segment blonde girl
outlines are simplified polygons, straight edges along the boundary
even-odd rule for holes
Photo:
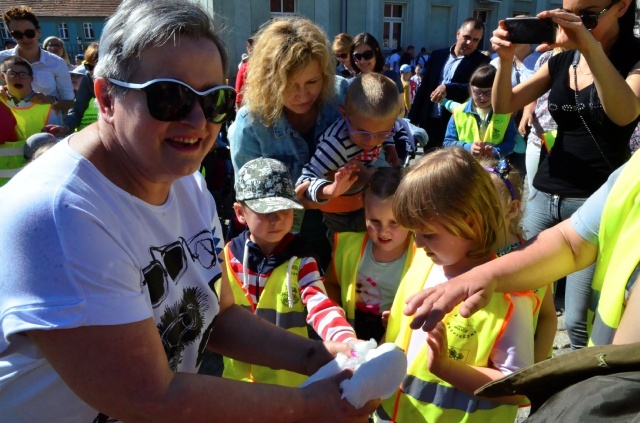
[[[511,295],[495,294],[484,312],[469,319],[462,318],[455,309],[430,332],[410,329],[411,317],[403,314],[406,298],[423,289],[445,283],[450,279],[492,259],[499,233],[504,227],[500,202],[488,172],[465,149],[455,147],[439,150],[427,155],[414,165],[405,176],[394,199],[393,209],[397,222],[414,232],[417,251],[410,268],[400,284],[389,318],[386,340],[395,343],[407,352],[408,364],[407,375],[396,394],[384,401],[377,414],[380,421],[418,422],[447,421],[485,422],[490,421],[513,421],[516,415],[519,398],[484,399],[472,395],[475,390],[486,383],[499,379],[533,362],[533,314],[538,302],[533,294]]]

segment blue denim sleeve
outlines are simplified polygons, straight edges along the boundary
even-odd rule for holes
[[[248,111],[247,106],[244,106],[238,111],[236,119],[230,127],[228,137],[229,137],[232,165],[236,174],[242,166],[247,162],[251,160],[262,156],[261,145],[253,127]]]
[[[601,220],[606,200],[611,189],[625,166],[625,164],[611,174],[606,182],[593,194],[585,202],[571,217],[571,222],[574,229],[584,239],[593,244],[598,245],[598,238]]]

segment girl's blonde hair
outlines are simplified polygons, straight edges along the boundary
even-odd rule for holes
[[[506,198],[510,201],[518,201],[522,207],[523,181],[522,175],[517,168],[507,165],[506,174],[501,174],[498,170],[499,159],[494,159],[482,158],[480,162],[492,179],[500,199]],[[520,213],[512,219],[508,228],[504,228],[505,232],[508,230],[522,239],[524,239],[524,233],[521,226],[522,217],[522,213]],[[513,190],[513,194],[510,188],[510,186]]]
[[[322,91],[317,102],[329,102],[335,94],[335,60],[329,48],[329,42],[324,32],[317,25],[306,19],[298,17],[275,19],[259,29],[255,42],[247,76],[244,98],[247,102],[252,118],[258,118],[267,126],[274,124],[280,117],[283,107],[283,97],[291,77],[302,70],[314,60],[318,60],[322,73]]]
[[[68,64],[70,64],[69,58],[63,40],[59,38],[54,36],[50,36],[45,39],[42,45],[45,50],[49,43],[53,41],[57,41],[61,43],[62,45],[62,54],[61,58]]]
[[[490,255],[496,243],[498,231],[503,228],[502,210],[496,190],[488,173],[468,151],[458,147],[437,150],[425,156],[412,166],[405,175],[394,198],[393,212],[399,224],[411,230],[423,232],[432,232],[435,223],[442,224],[451,234],[476,242],[466,256],[473,258],[481,258]]]

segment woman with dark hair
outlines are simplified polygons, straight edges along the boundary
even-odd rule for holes
[[[633,35],[633,23],[635,12],[635,2],[631,0],[564,0],[562,9],[541,12],[538,17],[551,19],[559,26],[555,43],[542,46],[538,49],[561,47],[568,50],[551,58],[530,79],[512,88],[511,69],[516,46],[507,40],[508,33],[502,20],[491,38],[493,50],[501,57],[493,90],[494,110],[498,113],[509,113],[521,108],[550,90],[548,101],[550,114],[557,123],[558,129],[543,135],[544,146],[541,150],[540,165],[534,179],[525,214],[525,229],[531,237],[571,216],[607,179],[612,172],[630,158],[629,145],[630,137],[640,118],[640,40]],[[567,277],[565,300],[566,322],[572,348],[581,348],[587,344],[587,315],[589,311],[593,270],[592,266]]]
[[[379,73],[388,77],[394,81],[398,87],[399,97],[399,101],[402,105],[401,116],[404,116],[404,98],[403,96],[404,90],[400,76],[398,73],[392,70],[383,70],[385,60],[378,42],[374,36],[367,32],[363,32],[355,36],[350,51],[350,60],[351,66],[357,75],[373,72]]]

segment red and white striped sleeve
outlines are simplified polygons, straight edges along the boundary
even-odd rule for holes
[[[307,321],[314,329],[323,340],[327,340],[341,342],[346,342],[357,339],[354,330],[348,322],[346,318],[344,310],[335,302],[328,297],[319,271],[315,259],[311,258],[303,258],[298,277],[302,300],[307,308]]]

